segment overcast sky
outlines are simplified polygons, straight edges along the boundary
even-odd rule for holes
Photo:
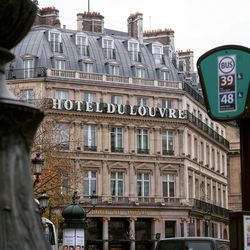
[[[194,51],[195,59],[195,63],[199,56],[209,50],[218,46],[229,44],[237,44],[249,47],[250,41],[250,0],[174,0],[170,1],[166,0],[89,0],[90,4],[90,11],[100,12],[104,17],[104,24],[105,28],[113,29],[127,32],[127,19],[130,14],[138,12],[143,14],[143,30],[156,29],[161,29],[170,28],[175,31],[175,44],[176,50],[184,50],[189,49]],[[45,7],[54,6],[59,10],[61,24],[70,29],[76,29],[76,13],[82,13],[88,10],[88,0],[39,0],[39,8]]]

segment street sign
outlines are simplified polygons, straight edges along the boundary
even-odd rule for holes
[[[237,45],[226,45],[211,50],[204,54],[198,59],[197,66],[206,106],[210,117],[215,120],[234,120],[237,118],[242,118],[245,116],[249,116],[248,110],[250,71],[250,50],[249,48]]]

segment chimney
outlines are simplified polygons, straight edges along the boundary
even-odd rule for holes
[[[104,31],[104,16],[103,16],[98,12],[86,12],[82,13],[78,13],[77,16],[77,30],[80,31],[86,31],[99,33],[103,33]]]
[[[189,72],[194,72],[194,52],[190,50],[185,50],[187,51],[178,51],[178,53],[179,59],[185,61],[186,65],[186,70]]]
[[[34,23],[34,27],[36,25],[48,25],[53,26],[59,28],[60,28],[61,24],[59,18],[59,11],[54,7],[44,7],[46,8],[38,9],[36,18]]]
[[[131,14],[127,20],[128,28],[128,36],[131,37],[138,39],[141,44],[143,41],[143,14],[136,12],[138,13],[132,14]]]
[[[158,29],[156,30],[152,30],[144,32],[143,37],[144,35],[144,40],[148,40],[152,42],[159,42],[163,44],[164,45],[168,45],[173,49],[171,50],[175,51],[174,34],[174,32],[172,29],[168,29],[160,30],[162,29]]]

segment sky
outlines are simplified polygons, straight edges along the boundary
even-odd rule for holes
[[[190,48],[194,53],[194,63],[196,64],[197,59],[203,54],[213,48],[224,45],[235,44],[249,47],[250,43],[250,0],[174,0],[170,1],[166,0],[39,0],[39,8],[54,6],[59,10],[60,21],[62,25],[66,25],[67,28],[76,30],[76,15],[88,10],[88,1],[91,12],[100,12],[104,17],[104,27],[127,32],[127,19],[129,15],[138,12],[143,13],[143,30],[150,30],[170,28],[175,31],[175,49],[184,51]]]

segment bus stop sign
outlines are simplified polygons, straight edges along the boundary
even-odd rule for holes
[[[248,108],[249,100],[250,68],[250,50],[249,48],[237,45],[226,45],[224,46],[218,47],[207,52],[200,57],[197,62],[198,73],[200,78],[201,86],[203,91],[205,102],[209,115],[212,119],[221,121],[222,120],[227,121],[242,118],[250,115]]]

